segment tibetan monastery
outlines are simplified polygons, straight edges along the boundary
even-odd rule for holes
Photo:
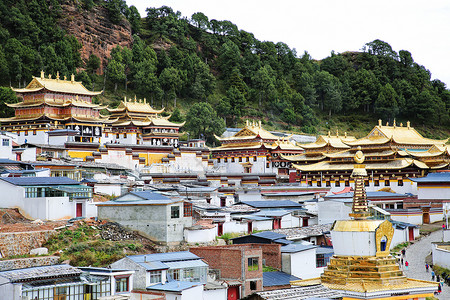
[[[117,120],[105,127],[105,142],[109,141],[111,142],[118,141],[125,144],[144,144],[156,146],[172,146],[177,147],[179,142],[179,129],[185,123],[177,124],[169,121],[170,116],[166,117],[159,116],[165,109],[156,110],[149,105],[146,100],[137,100],[136,97],[132,100],[125,98],[116,109],[106,109],[111,113],[110,118]]]
[[[92,98],[102,92],[89,92],[80,82],[76,82],[73,74],[70,80],[60,78],[59,73],[53,80],[50,74],[46,79],[42,71],[40,77],[33,77],[32,81],[23,89],[13,89],[22,102],[7,105],[15,109],[15,117],[0,119],[2,131],[17,132],[19,145],[26,142],[31,142],[43,144],[47,143],[47,137],[45,133],[49,130],[56,129],[75,129],[78,133],[75,137],[75,141],[84,142],[99,142],[102,135],[102,125],[110,123],[109,117],[101,115],[99,111],[105,107],[92,103]]]
[[[249,122],[247,119],[246,126],[233,136],[227,138],[215,137],[221,142],[222,146],[211,149],[212,157],[215,161],[215,164],[221,171],[231,173],[269,173],[273,172],[279,175],[288,175],[291,167],[291,162],[281,159],[281,156],[299,155],[303,152],[302,148],[289,141],[289,138],[281,138],[276,136],[262,128],[261,122]]]
[[[406,277],[396,261],[390,254],[390,247],[394,234],[394,228],[388,220],[378,220],[370,218],[365,189],[365,178],[367,174],[364,163],[365,158],[360,146],[352,159],[356,163],[351,174],[355,183],[355,188],[352,211],[350,220],[339,220],[334,223],[331,230],[334,254],[320,278],[290,282],[294,286],[304,286],[321,284],[333,290],[339,291],[343,296],[343,300],[370,299],[395,299],[402,300],[423,299],[433,296],[439,284],[434,282],[412,279]]]
[[[112,109],[92,103],[92,98],[102,93],[88,91],[81,83],[74,80],[74,75],[71,76],[71,80],[61,79],[58,72],[56,78],[46,77],[42,71],[41,76],[33,78],[26,88],[20,89],[13,89],[16,93],[21,102],[7,105],[15,109],[15,117],[0,119],[1,124],[1,130],[18,133],[18,144],[30,143],[39,144],[48,144],[51,140],[46,132],[58,130],[59,134],[66,134],[71,136],[65,141],[94,143],[101,144],[110,143],[134,145],[169,146],[177,147],[179,143],[179,128],[184,125],[170,122],[167,117],[160,116],[164,109],[155,111],[145,100],[130,100],[124,99],[116,109]],[[107,109],[112,115],[106,116],[99,113],[103,109]]]
[[[357,139],[345,135],[343,136],[321,136],[315,143],[298,145],[306,150],[303,155],[281,157],[290,162],[297,171],[297,181],[310,186],[320,186],[331,187],[331,191],[338,191],[350,186],[354,186],[354,180],[350,177],[353,167],[352,160],[359,146],[366,154],[366,168],[369,175],[364,184],[371,190],[378,190],[382,188],[390,188],[399,193],[416,193],[415,187],[409,178],[420,177],[434,170],[448,168],[450,157],[446,144],[447,140],[436,140],[425,138],[407,123],[406,126],[396,124],[383,126],[380,121],[365,138]]]

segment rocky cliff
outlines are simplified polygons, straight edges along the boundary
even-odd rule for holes
[[[101,64],[98,74],[102,74],[110,55],[111,50],[118,45],[131,48],[132,44],[132,34],[131,27],[128,21],[123,19],[120,24],[116,25],[111,22],[108,17],[108,12],[103,6],[95,6],[89,11],[80,8],[72,1],[62,1],[61,6],[62,10],[61,14],[62,18],[59,20],[59,24],[67,33],[75,36],[82,45],[82,49],[80,51],[82,60],[86,62],[91,54],[94,54],[100,58]]]

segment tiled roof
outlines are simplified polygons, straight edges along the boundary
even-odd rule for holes
[[[319,224],[317,225],[312,225],[305,227],[297,228],[275,229],[274,232],[285,235],[287,239],[293,239],[304,238],[312,236],[317,236],[322,235],[330,231],[332,224]]]
[[[316,285],[302,287],[298,287],[287,289],[283,289],[261,292],[256,293],[261,299],[270,300],[304,300],[314,297],[329,299],[339,299],[343,296],[338,292],[330,289],[320,284]]]
[[[415,182],[420,182],[418,183],[425,182],[450,182],[450,172],[439,172],[435,173],[429,173],[427,176],[419,178],[408,178],[411,180]]]
[[[284,272],[276,271],[274,272],[263,272],[263,286],[265,287],[274,286],[289,285],[290,281],[297,280],[301,279],[297,277],[286,273]]]
[[[80,275],[82,272],[78,269],[69,265],[53,265],[51,266],[46,266],[36,267],[21,269],[12,270],[8,271],[0,272],[0,276],[5,278],[11,282],[17,282],[33,280],[38,280],[47,278],[75,276]]]
[[[14,185],[23,186],[33,186],[33,185],[37,186],[44,185],[42,186],[53,185],[79,185],[79,182],[69,178],[65,177],[3,177],[5,178],[0,178],[2,180],[10,183]]]
[[[190,261],[196,261],[196,260],[200,261],[200,257],[188,251],[183,251],[179,252],[157,253],[154,254],[140,255],[127,256],[127,258],[139,264],[148,270],[169,269],[169,266],[165,264],[165,262]]]

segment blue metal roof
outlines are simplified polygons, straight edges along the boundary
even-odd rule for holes
[[[240,201],[240,203],[242,203],[252,207],[259,208],[303,208],[303,205],[300,204],[296,202],[288,200],[271,200],[273,201],[267,200],[269,201]]]
[[[170,200],[170,197],[168,197],[159,193],[152,191],[136,191],[134,192],[130,192],[130,194],[132,194],[141,198],[145,200]]]
[[[261,232],[252,234],[254,236],[271,240],[275,240],[279,239],[286,238],[286,235],[270,231],[265,231]]]
[[[69,178],[65,177],[2,177],[4,178],[0,178],[2,180],[18,186],[38,186],[59,185],[79,185],[79,182]]]
[[[269,217],[265,217],[256,215],[243,215],[245,216],[241,216],[243,220],[244,219],[259,221],[271,220],[273,219]]]
[[[295,253],[312,249],[316,248],[318,247],[314,245],[310,245],[298,244],[295,243],[293,244],[286,245],[281,247],[281,252],[284,253]]]
[[[288,245],[293,243],[293,241],[285,239],[286,238],[281,238],[279,239],[273,240],[273,242],[285,245]]]
[[[149,286],[145,289],[150,290],[167,291],[176,292],[180,292],[187,289],[197,286],[202,285],[202,283],[198,282],[177,281],[169,281],[171,282],[167,282],[164,284],[160,283],[155,285]]]
[[[182,201],[179,199],[171,198],[156,192],[150,191],[137,191],[133,192],[130,192],[124,195],[118,197],[110,201],[105,202],[96,204],[98,206],[124,205],[154,205],[156,204],[165,205],[174,203]],[[126,199],[129,194],[139,197],[141,199]]]
[[[450,172],[439,172],[437,173],[429,173],[427,176],[419,178],[408,178],[411,180],[415,182],[450,182]]]
[[[297,277],[283,272],[277,271],[273,272],[263,272],[263,286],[265,287],[274,286],[289,285],[291,281],[298,280],[302,279]]]
[[[318,247],[316,250],[316,254],[333,254],[334,252],[333,248],[331,247]]]
[[[177,252],[159,253],[158,253],[142,255],[138,255],[126,256],[136,262],[142,261],[158,261],[162,262],[175,261],[190,260],[195,259],[199,259],[201,258],[196,255],[188,251],[181,251]]]
[[[291,213],[291,211],[285,210],[262,210],[262,211],[254,213],[255,216],[272,217],[281,217]]]

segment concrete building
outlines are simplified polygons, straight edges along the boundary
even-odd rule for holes
[[[188,286],[183,282],[193,282],[195,286],[206,283],[208,266],[200,257],[189,251],[184,251],[180,252],[159,253],[151,254],[127,256],[111,264],[111,268],[128,269],[135,270],[135,274],[133,284],[133,289],[147,289],[151,286],[157,286],[166,284],[174,281],[184,285],[184,287]]]
[[[128,193],[110,201],[97,204],[98,208],[98,218],[101,220],[107,220],[116,222],[127,228],[137,231],[155,241],[165,244],[177,244],[184,240],[184,228],[192,226],[192,204],[180,198],[169,197],[156,192],[144,191],[138,191]]]
[[[68,219],[76,217],[96,217],[96,208],[92,200],[92,188],[82,185],[77,181],[64,177],[2,177],[0,180],[0,188],[4,196],[1,202],[1,206],[7,208],[19,208],[25,216],[34,219],[49,220]]]

